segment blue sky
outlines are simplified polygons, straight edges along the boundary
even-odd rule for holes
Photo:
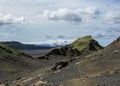
[[[39,43],[45,41],[47,42],[52,40],[57,41],[57,40],[62,41],[66,40],[69,41],[74,40],[80,37],[87,35],[91,35],[96,39],[103,45],[106,45],[120,36],[120,0],[51,0],[53,1],[47,0],[0,0],[0,41],[16,41],[33,43]]]

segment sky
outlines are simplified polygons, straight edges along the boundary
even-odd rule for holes
[[[107,45],[118,37],[120,36],[120,0],[0,0],[0,41],[17,41],[25,43],[49,43],[55,41],[61,42],[62,41],[66,41],[71,42],[77,39],[78,38],[88,35],[90,35],[95,39],[101,44],[105,47]]]

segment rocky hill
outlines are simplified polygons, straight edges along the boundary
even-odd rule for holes
[[[87,51],[97,51],[103,48],[98,42],[89,35],[78,39],[71,44],[71,46],[79,50],[80,51],[84,51],[82,52]]]
[[[47,58],[51,56],[64,56],[73,57],[83,55],[87,55],[95,52],[101,49],[102,49],[104,48],[100,45],[99,44],[99,43],[90,36],[87,36],[80,38],[72,43],[72,44],[65,46],[54,48],[49,51],[45,56],[39,57],[39,59]]]
[[[76,62],[74,66],[74,67],[76,66],[79,72],[79,76],[81,76],[82,72],[84,74],[80,79],[79,77],[69,80],[68,80],[61,86],[119,86],[120,84],[120,56],[120,36],[118,39],[113,42],[104,49],[98,52],[87,56],[82,60]]]

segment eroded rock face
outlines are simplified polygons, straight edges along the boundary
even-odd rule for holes
[[[67,56],[65,55],[74,56],[78,56],[82,53],[76,49],[73,48],[69,46],[65,46],[63,47],[55,48],[50,51],[47,55],[49,56],[50,55],[58,55]]]
[[[56,65],[50,70],[55,71],[56,71],[61,69],[67,66],[68,65],[68,61],[63,61],[56,63]]]
[[[100,50],[98,48],[101,48],[102,49],[102,47],[98,44],[98,42],[92,39],[92,40],[90,40],[89,44],[88,44],[88,50],[93,50],[94,51]],[[99,47],[97,48],[97,47]]]
[[[63,46],[65,47],[60,47],[51,49],[48,53],[44,56],[39,57],[39,59],[47,59],[51,56],[67,56],[71,57],[80,56],[81,54],[82,53],[78,50],[69,46]]]

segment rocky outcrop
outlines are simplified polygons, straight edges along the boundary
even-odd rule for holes
[[[39,59],[43,59],[48,58],[51,56],[64,56],[73,57],[83,55],[83,54],[86,55],[93,53],[95,51],[99,51],[97,50],[103,49],[103,47],[99,45],[99,43],[95,40],[91,38],[93,37],[89,36],[84,36],[86,37],[80,38],[72,43],[72,44],[66,46],[54,48],[49,51],[46,55],[39,57]]]

